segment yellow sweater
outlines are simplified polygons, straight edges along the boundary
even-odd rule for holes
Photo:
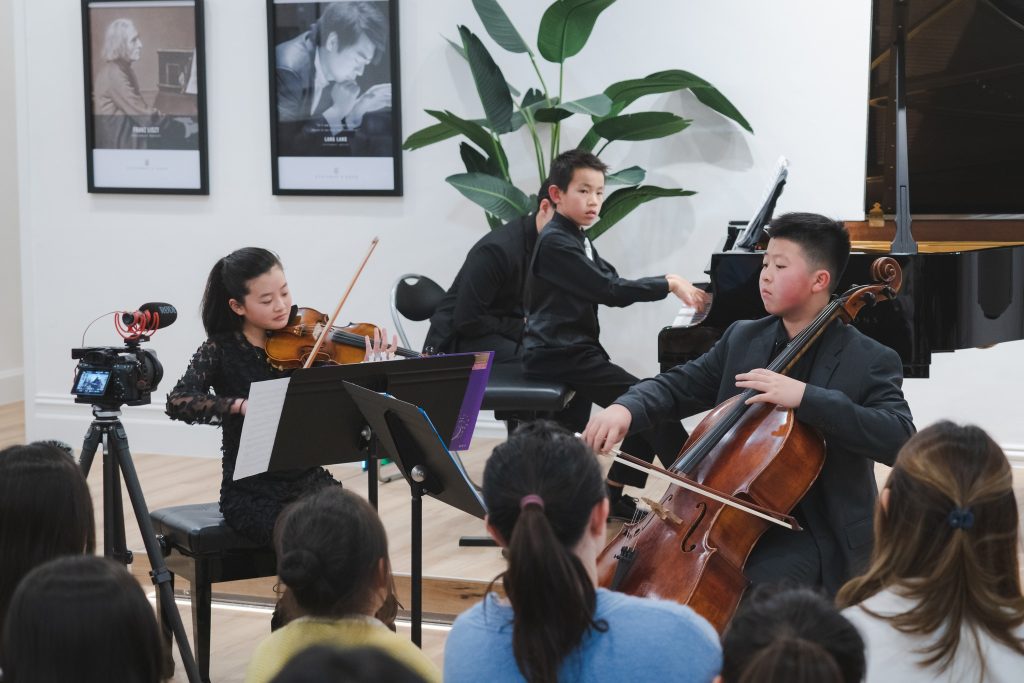
[[[440,683],[442,674],[433,663],[410,641],[399,636],[371,617],[354,616],[341,619],[300,618],[273,633],[258,646],[247,670],[246,683],[268,683],[296,654],[313,645],[323,644],[347,648],[351,647],[368,646],[379,648],[429,681]]]

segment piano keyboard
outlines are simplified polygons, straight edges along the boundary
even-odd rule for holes
[[[713,295],[709,295],[709,301],[703,310],[699,312],[693,307],[684,304],[677,313],[671,325],[674,328],[690,327],[698,325],[704,321],[713,304]]]

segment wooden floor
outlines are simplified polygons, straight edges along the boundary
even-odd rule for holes
[[[424,574],[435,588],[425,594],[425,610],[455,614],[469,607],[490,581],[504,569],[504,561],[496,548],[459,548],[458,539],[464,535],[483,535],[482,521],[428,498],[424,503]],[[257,643],[269,633],[273,579],[216,585],[213,615],[211,679],[223,683],[243,681],[245,668]],[[220,460],[182,456],[132,455],[149,509],[217,500],[220,478]],[[409,574],[411,553],[409,490],[402,480],[380,486],[379,510],[389,537],[392,562],[396,573]],[[24,441],[24,423],[21,404],[0,405],[0,447]],[[153,594],[142,537],[133,518],[126,522],[127,546],[137,552],[133,570],[148,593]],[[462,457],[469,475],[478,482],[487,456],[498,440],[479,439]],[[426,624],[422,649],[441,667],[447,627],[443,624]],[[102,545],[102,475],[98,457],[89,477],[97,518],[98,544]],[[366,475],[354,466],[337,466],[329,469],[350,489],[365,494]],[[1024,502],[1024,470],[1014,469],[1014,480],[1018,501]],[[191,617],[186,596],[178,600],[184,626],[191,635]],[[657,500],[665,486],[653,483],[641,494]],[[875,473],[883,483],[889,468],[878,465]],[[173,682],[187,681],[179,663]],[[408,580],[400,581],[400,594],[408,595]],[[400,624],[399,632],[408,634],[408,624]],[[449,583],[457,587],[446,593]],[[610,535],[618,529],[609,527]]]

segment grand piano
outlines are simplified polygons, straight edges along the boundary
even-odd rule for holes
[[[1024,338],[1024,0],[874,0],[867,147],[866,212],[877,203],[871,221],[847,222],[854,248],[837,290],[868,283],[870,263],[880,255],[892,255],[903,267],[903,286],[898,297],[862,312],[854,324],[863,332],[900,353],[906,377],[928,378],[932,354],[990,345]],[[708,271],[713,302],[704,316],[689,320],[687,315],[659,333],[658,354],[662,371],[706,353],[732,321],[766,316],[757,285],[763,254],[763,226],[733,224],[712,257]]]

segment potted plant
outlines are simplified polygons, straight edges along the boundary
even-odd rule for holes
[[[644,95],[690,90],[698,101],[752,133],[752,127],[726,97],[707,81],[689,72],[676,69],[657,72],[643,77],[614,83],[598,94],[576,99],[564,98],[565,62],[583,49],[600,14],[616,0],[557,0],[542,14],[535,53],[512,23],[497,0],[472,0],[475,9],[492,41],[509,52],[529,57],[539,82],[522,93],[509,83],[482,40],[463,25],[458,27],[459,41],[448,41],[468,63],[485,118],[468,119],[442,109],[424,110],[438,122],[407,137],[402,149],[414,150],[461,135],[460,154],[467,171],[447,177],[445,181],[483,209],[491,228],[531,212],[537,200],[514,185],[501,137],[525,128],[532,140],[540,183],[545,179],[549,161],[562,150],[562,122],[573,116],[590,116],[591,125],[586,135],[572,146],[599,153],[612,142],[653,140],[685,131],[691,121],[671,112],[655,111],[624,113],[625,109]],[[607,185],[621,186],[606,197],[598,222],[587,231],[595,239],[641,204],[660,197],[690,196],[694,191],[642,184],[647,172],[637,165],[607,175]],[[557,91],[550,90],[538,66],[536,55],[559,66]]]

